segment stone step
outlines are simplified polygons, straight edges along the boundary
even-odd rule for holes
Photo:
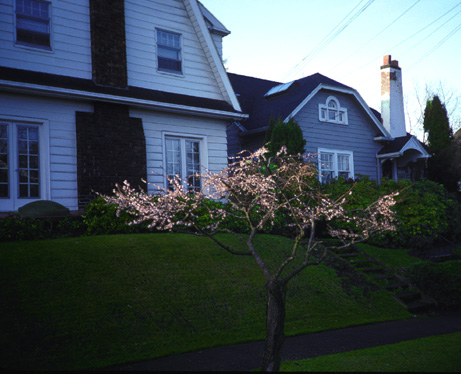
[[[344,259],[348,259],[358,257],[361,255],[358,253],[342,253],[344,254],[340,254],[339,256]]]
[[[421,293],[418,291],[415,290],[411,291],[403,292],[396,294],[396,297],[400,299],[403,302],[408,303],[413,302],[417,300],[420,300],[421,296]]]
[[[400,282],[393,282],[388,284],[384,287],[388,290],[391,291],[401,288],[407,288],[409,287],[408,284]]]
[[[376,275],[375,275],[374,279],[377,280],[386,280],[393,279],[396,277],[390,274],[378,274]]]
[[[439,255],[431,256],[429,259],[434,262],[440,263],[441,262],[450,261],[458,259],[456,255],[454,254],[442,254],[444,255]]]
[[[367,273],[384,273],[385,270],[381,267],[367,267],[365,268],[361,268],[360,271]]]
[[[409,312],[415,314],[422,314],[431,311],[434,307],[435,309],[435,304],[432,302],[420,300],[418,300],[406,304]]]
[[[338,244],[338,246],[334,246],[333,244],[331,249],[335,252],[339,254],[344,253],[356,253],[358,252],[357,249],[352,246],[350,246],[339,248],[343,245],[342,244]]]
[[[369,268],[376,264],[372,261],[368,260],[353,260],[349,262],[350,264],[355,266],[359,268],[369,267],[367,268]]]

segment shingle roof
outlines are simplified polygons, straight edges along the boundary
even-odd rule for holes
[[[408,132],[406,136],[396,138],[385,145],[378,151],[378,155],[385,155],[397,153],[401,151],[405,146],[414,136],[409,133]],[[426,152],[428,152],[427,146],[416,138],[415,138],[417,142],[421,145]]]
[[[378,155],[390,154],[395,153],[400,151],[412,137],[412,135],[408,133],[407,134],[406,136],[396,138],[381,148],[381,149],[378,153]]]
[[[341,88],[351,89],[352,88],[318,73],[312,75],[295,81],[288,90],[276,95],[266,98],[263,96],[272,88],[282,83],[240,75],[231,73],[227,73],[236,94],[242,107],[242,111],[250,116],[243,124],[247,130],[254,130],[266,127],[271,119],[284,119],[297,108],[300,103],[314,90],[321,84],[324,84]]]
[[[237,113],[230,104],[224,101],[192,96],[130,86],[126,88],[109,87],[97,85],[91,80],[38,72],[16,69],[12,68],[0,67],[0,79],[10,81],[28,83],[90,92],[100,94],[106,94],[130,98],[149,100],[172,104],[216,110],[220,110]]]

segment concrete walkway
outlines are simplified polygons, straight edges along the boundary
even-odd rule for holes
[[[399,321],[392,321],[298,336],[286,338],[284,348],[283,360],[293,360],[313,357],[401,342],[409,340],[461,331],[461,313],[451,313],[432,317],[422,317]],[[259,341],[228,346],[213,348],[150,360],[140,362],[123,364],[109,367],[101,370],[122,371],[140,370],[155,371],[249,371],[258,368],[260,364],[264,347],[264,341]]]

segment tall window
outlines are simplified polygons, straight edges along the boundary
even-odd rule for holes
[[[353,153],[348,151],[339,151],[335,150],[319,149],[319,178],[322,183],[329,183],[331,180],[340,176],[346,179],[354,178],[353,165]]]
[[[39,149],[38,128],[35,126],[17,125],[17,132],[18,171],[19,177],[19,198],[40,198],[39,177]]]
[[[182,73],[181,41],[180,38],[182,37],[178,34],[169,32],[162,30],[157,30],[157,46],[158,66],[158,70],[163,71],[180,74]]]
[[[23,45],[41,48],[50,49],[50,3],[42,0],[16,0],[16,43]]]
[[[319,121],[326,122],[342,124],[348,124],[347,113],[347,109],[340,107],[339,101],[335,97],[331,96],[327,98],[327,99],[325,104],[319,104]]]
[[[186,188],[191,191],[196,191],[200,190],[201,186],[200,178],[195,174],[200,172],[200,140],[175,137],[165,137],[166,155],[166,171],[169,178],[173,178],[177,175],[187,184]],[[168,188],[172,189],[173,187],[167,179]]]
[[[13,198],[35,199],[40,198],[40,172],[39,127],[36,125],[31,125],[1,122],[0,125],[0,198]]]
[[[8,125],[4,123],[0,123],[0,198],[9,197],[9,160],[8,147],[9,143],[8,138]]]

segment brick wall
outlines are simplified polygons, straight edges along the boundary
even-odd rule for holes
[[[147,178],[146,155],[146,146],[142,123],[141,119],[129,117],[129,107],[120,105],[97,102],[94,106],[94,113],[82,112],[76,112],[77,156],[77,168],[79,209],[95,197],[95,192],[110,194],[115,187],[115,183],[121,183],[126,179],[134,186],[146,186],[140,181]]]
[[[91,49],[92,55],[92,71],[93,79],[96,84],[123,88],[127,87],[126,39],[125,34],[125,23],[124,0],[90,0]]]

